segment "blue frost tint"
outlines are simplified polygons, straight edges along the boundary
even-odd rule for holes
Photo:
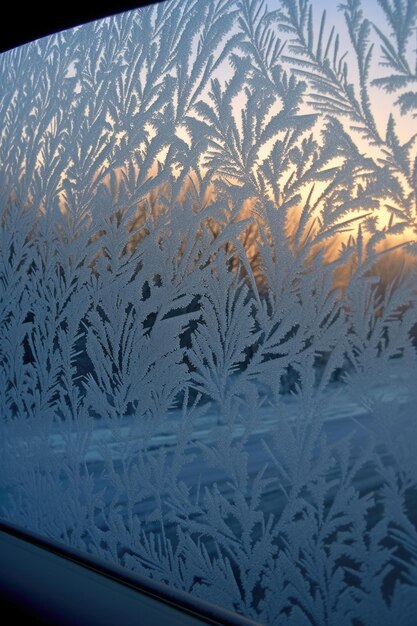
[[[416,55],[412,37],[417,18],[417,4],[412,0],[361,7],[359,0],[349,0],[334,23],[310,0],[171,1],[90,24],[25,46],[0,56],[0,195],[1,207],[0,282],[0,513],[3,518],[268,624],[415,624],[417,596],[416,315],[416,144],[414,140]],[[391,113],[383,120],[382,105]]]

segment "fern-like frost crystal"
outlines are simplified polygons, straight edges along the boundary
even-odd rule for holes
[[[310,0],[169,0],[42,39],[0,55],[0,517],[268,625],[413,625],[417,624],[417,357],[416,228],[417,206],[417,61],[415,45],[416,0],[347,0],[337,8]]]

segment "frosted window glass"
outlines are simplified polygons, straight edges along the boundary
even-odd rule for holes
[[[16,524],[269,625],[416,625],[417,616],[417,475],[416,292],[417,133],[416,51],[417,3],[413,0],[348,1],[338,7],[328,0],[172,0],[65,31],[0,55],[0,518]]]

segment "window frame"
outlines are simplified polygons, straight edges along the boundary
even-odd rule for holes
[[[43,623],[63,625],[84,624],[103,626],[122,623],[126,626],[137,624],[156,624],[160,626],[197,626],[201,624],[217,624],[225,626],[260,626],[259,623],[159,582],[132,572],[22,528],[0,521],[0,605],[21,609],[32,618]]]

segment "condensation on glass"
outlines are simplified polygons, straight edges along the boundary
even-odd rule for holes
[[[417,612],[416,295],[417,130],[416,53],[417,3],[413,0],[348,1],[337,8],[328,0],[171,0],[63,32],[0,55],[0,293],[0,518],[270,625],[415,624]]]

